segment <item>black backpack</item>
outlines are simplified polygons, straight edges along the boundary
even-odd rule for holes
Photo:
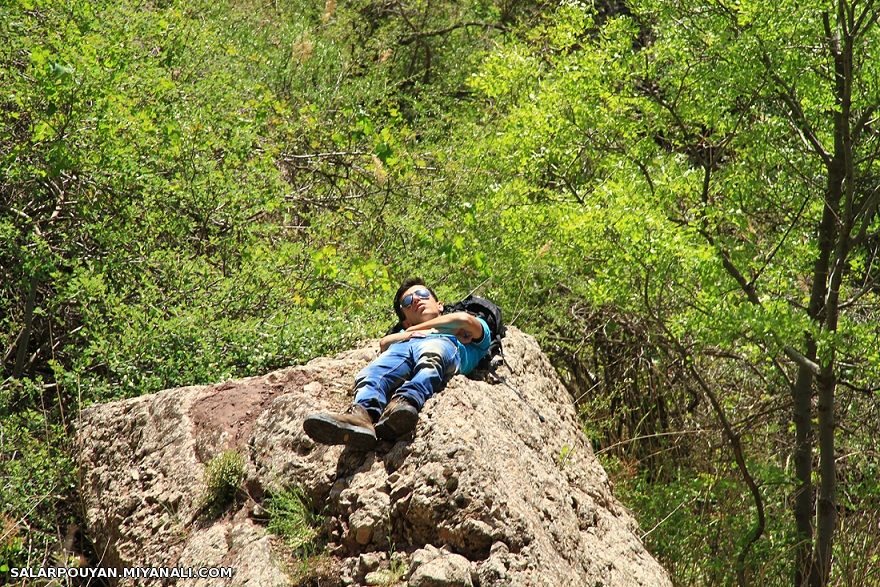
[[[477,365],[475,373],[482,370],[494,374],[495,369],[503,362],[503,355],[502,340],[506,334],[506,327],[503,322],[501,309],[489,300],[477,296],[469,295],[460,301],[445,307],[442,313],[445,315],[450,313],[464,311],[472,315],[483,319],[489,328],[491,340],[488,352]],[[387,331],[385,335],[403,331],[402,325],[398,322]]]
[[[494,371],[503,359],[503,353],[502,340],[506,334],[506,327],[503,321],[501,308],[485,298],[469,295],[465,299],[443,308],[443,314],[463,311],[484,320],[489,328],[491,339],[488,352],[477,365],[476,369]],[[497,357],[501,357],[497,360],[493,360]]]

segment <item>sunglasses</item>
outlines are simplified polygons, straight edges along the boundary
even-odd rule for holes
[[[412,293],[407,295],[402,298],[401,303],[401,308],[409,308],[412,304],[414,300],[414,296],[420,299],[428,299],[432,297],[430,292],[426,289],[418,289]]]

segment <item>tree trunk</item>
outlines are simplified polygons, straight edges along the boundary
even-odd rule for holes
[[[852,129],[853,54],[856,24],[853,11],[842,1],[837,3],[836,28],[832,28],[826,16],[825,25],[831,55],[834,61],[836,107],[834,117],[834,155],[829,169],[828,196],[825,210],[834,214],[834,224],[820,226],[820,238],[822,242],[835,241],[833,266],[830,275],[826,272],[826,300],[818,317],[823,332],[832,334],[837,331],[840,308],[839,299],[844,274],[849,270],[847,260],[850,249],[850,241],[854,220],[855,169]],[[817,508],[817,534],[810,579],[810,586],[823,587],[829,583],[833,542],[837,524],[837,483],[835,449],[835,398],[836,382],[835,371],[836,353],[833,343],[827,357],[823,358],[821,374],[817,377],[818,389],[818,430],[820,487]]]
[[[31,279],[27,296],[24,319],[24,325],[21,333],[18,339],[18,346],[16,358],[13,371],[13,378],[20,378],[24,368],[33,325],[33,319],[38,280],[35,277]]]
[[[798,370],[798,377],[792,390],[793,408],[793,419],[795,426],[796,441],[794,451],[795,476],[797,485],[794,495],[794,516],[796,524],[795,575],[795,587],[804,587],[811,576],[813,540],[812,512],[813,508],[813,486],[811,478],[813,447],[813,438],[811,422],[811,401],[813,382],[813,376],[807,367],[801,366]],[[816,346],[811,336],[807,335],[806,346],[806,357],[812,361],[816,360]]]
[[[820,475],[821,479],[817,507],[818,512],[816,550],[810,585],[823,586],[828,584],[831,563],[833,539],[837,524],[837,514],[835,446],[834,432],[835,428],[834,399],[836,382],[830,363],[818,379],[819,397],[818,405],[819,433]]]

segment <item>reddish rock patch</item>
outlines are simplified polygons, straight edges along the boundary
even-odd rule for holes
[[[206,395],[195,402],[190,411],[189,415],[192,420],[197,441],[198,457],[201,462],[205,462],[214,456],[215,451],[241,449],[250,437],[255,420],[264,412],[274,399],[278,396],[301,388],[312,380],[312,374],[299,370],[289,370],[285,379],[273,378],[256,378],[240,381],[229,381],[208,388]]]

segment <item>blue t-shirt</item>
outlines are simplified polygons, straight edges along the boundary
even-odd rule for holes
[[[459,374],[467,375],[474,370],[479,362],[488,352],[491,341],[491,335],[487,324],[482,318],[476,317],[482,327],[483,333],[482,339],[478,342],[472,342],[466,345],[461,343],[454,335],[448,334],[438,334],[450,338],[456,345],[460,359]]]

